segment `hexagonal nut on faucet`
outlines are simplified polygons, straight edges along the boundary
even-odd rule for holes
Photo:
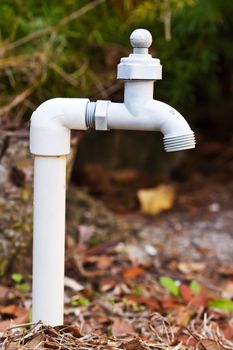
[[[110,101],[106,100],[99,100],[96,102],[95,117],[95,129],[104,131],[108,130],[107,119],[107,111],[108,105]]]

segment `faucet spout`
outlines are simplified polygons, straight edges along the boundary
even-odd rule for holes
[[[193,132],[182,115],[173,108],[167,104],[153,99],[140,101],[136,98],[133,102],[131,97],[129,104],[126,100],[124,103],[109,103],[106,116],[107,120],[107,129],[138,130],[151,131],[161,131],[164,136],[164,146],[166,151],[170,152],[188,149],[195,148],[195,138]]]
[[[191,149],[195,148],[196,141],[195,140],[195,136],[189,125],[182,115],[176,110],[167,104],[159,101],[155,101],[160,111],[160,131],[163,133],[164,137],[163,139],[166,152],[171,152],[184,150]]]

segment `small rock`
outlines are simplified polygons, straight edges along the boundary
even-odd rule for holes
[[[219,203],[213,203],[209,205],[209,211],[212,212],[218,212],[220,210],[220,206]]]

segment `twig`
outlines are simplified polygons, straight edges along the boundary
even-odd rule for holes
[[[69,15],[60,20],[57,25],[53,26],[49,26],[45,28],[32,33],[26,36],[4,46],[0,51],[0,56],[4,55],[7,51],[9,51],[38,38],[54,31],[57,31],[60,27],[65,25],[70,22],[80,17],[85,14],[89,11],[93,9],[100,4],[106,1],[104,0],[94,0],[76,11],[73,12]]]
[[[30,95],[31,95],[34,90],[34,88],[30,87],[32,88],[28,88],[15,97],[10,103],[0,108],[0,117],[5,115],[10,112],[9,111],[15,107],[23,101]]]
[[[76,87],[76,88],[80,85],[78,80],[74,78],[63,70],[62,68],[57,65],[53,63],[49,63],[48,66],[52,69],[58,74],[67,82],[74,87]]]

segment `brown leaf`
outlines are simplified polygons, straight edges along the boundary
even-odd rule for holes
[[[123,270],[123,278],[126,280],[132,280],[137,277],[145,273],[145,270],[142,268],[138,266],[133,266],[135,267],[130,267]]]
[[[231,326],[231,325],[227,323],[223,325],[222,330],[224,335],[226,339],[231,340],[233,340],[233,326]]]
[[[116,286],[117,284],[117,280],[112,279],[108,278],[104,279],[103,278],[100,282],[100,291],[102,292],[106,292],[110,290]]]
[[[126,350],[146,350],[146,348],[141,342],[139,339],[133,339],[126,343],[121,345],[121,349],[122,348]]]
[[[197,350],[226,350],[219,342],[212,339],[202,339],[198,342],[197,346]]]
[[[136,333],[135,332],[134,328],[131,324],[124,320],[119,318],[114,318],[114,319],[112,327],[112,335],[117,337],[118,336],[128,335]]]
[[[69,325],[62,328],[63,333],[64,332],[71,333],[73,336],[78,338],[82,336],[82,335],[79,328],[73,325]]]
[[[44,335],[43,334],[40,334],[36,335],[25,344],[25,348],[28,349],[34,349],[38,348],[38,345],[43,341],[44,337]]]
[[[176,307],[178,305],[178,301],[177,298],[170,296],[165,298],[162,301],[162,307],[165,309],[170,309]]]
[[[203,307],[204,305],[204,307],[207,306],[208,302],[208,300],[204,295],[198,294],[200,295],[197,295],[193,298],[191,302],[193,306],[194,305],[197,308]]]
[[[151,310],[156,311],[160,310],[161,309],[158,303],[155,299],[151,298],[140,297],[134,296],[130,296],[127,298],[129,301],[133,301],[139,304],[143,304],[149,307]]]
[[[233,266],[222,266],[218,268],[217,271],[220,275],[227,276],[233,276]]]
[[[177,305],[173,312],[169,313],[167,317],[170,322],[172,323],[176,323],[176,324],[181,326],[185,326],[188,324],[194,313],[195,312],[191,309],[185,306],[181,305]]]
[[[97,263],[97,267],[100,269],[109,269],[107,268],[111,267],[112,263],[112,258],[110,256],[106,255],[102,255],[98,257]]]
[[[15,315],[16,309],[17,311],[17,306],[14,304],[10,304],[12,305],[4,306],[0,307],[0,313],[8,315]]]
[[[12,322],[11,320],[2,320],[4,321],[0,321],[0,332],[6,332],[7,330],[10,326]]]
[[[111,177],[114,182],[121,184],[128,184],[134,182],[139,179],[140,173],[134,169],[124,169],[122,170],[118,170],[111,174]]]
[[[18,308],[21,309],[17,311],[16,314],[17,317],[14,320],[14,324],[18,324],[25,323],[29,322],[29,310],[24,309],[22,308]]]
[[[178,335],[175,339],[175,340],[172,345],[175,346],[173,345],[178,345],[178,343],[182,342],[184,345],[189,346],[195,346],[197,344],[197,340],[191,337],[192,336],[182,335]]]
[[[180,287],[180,292],[182,297],[186,303],[188,303],[193,299],[193,295],[192,291],[190,287],[184,284],[183,283]]]
[[[9,292],[9,289],[6,287],[2,285],[0,285],[0,302],[3,302],[7,300]]]
[[[0,321],[0,332],[4,332],[13,324],[20,324],[25,323],[29,321],[29,310],[23,309],[25,308],[18,307],[15,305],[8,305],[10,306],[2,307],[0,312],[6,314],[13,317],[11,318],[13,319],[9,320]]]

